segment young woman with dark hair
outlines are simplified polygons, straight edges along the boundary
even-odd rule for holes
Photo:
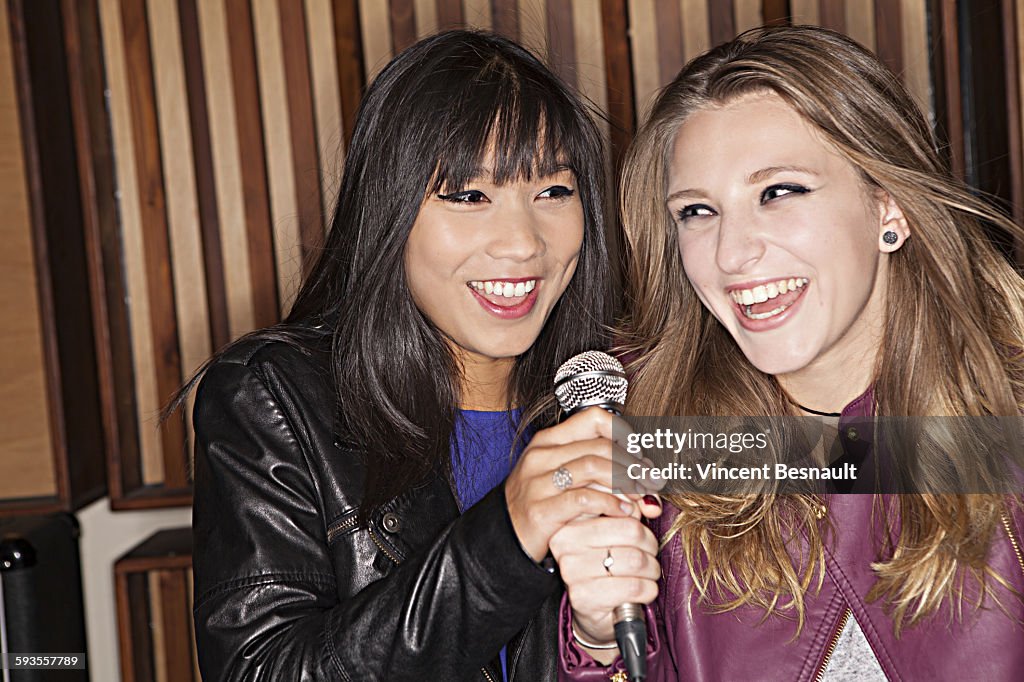
[[[604,155],[591,112],[530,53],[510,41],[484,33],[454,31],[427,38],[401,53],[383,69],[365,94],[348,154],[334,218],[323,251],[283,323],[239,340],[206,365],[193,412],[196,437],[194,531],[195,621],[200,667],[208,680],[268,680],[555,679],[558,578],[544,562],[552,534],[579,514],[612,514],[637,525],[635,504],[586,486],[610,486],[623,452],[611,442],[614,418],[600,410],[587,410],[557,425],[551,385],[557,366],[575,353],[605,345],[608,276],[602,217]]]
[[[898,491],[868,487],[874,494],[840,494],[839,489],[794,494],[674,491],[658,524],[663,577],[656,607],[663,637],[651,663],[653,680],[1020,680],[1024,662],[1024,573],[1019,439],[1010,438],[1007,452],[976,446],[995,418],[1019,430],[1024,406],[1024,279],[995,247],[989,228],[1024,240],[1024,232],[951,176],[927,121],[896,77],[870,52],[841,34],[813,26],[753,29],[691,61],[661,94],[631,147],[624,169],[621,206],[631,254],[629,285],[633,305],[625,333],[635,357],[628,413],[640,415],[735,415],[822,418],[823,450],[863,463],[868,472],[910,474]],[[563,668],[566,680],[607,680],[609,652],[582,646],[573,634],[599,646],[612,640],[606,609],[595,597],[601,567],[568,572],[564,559],[572,547],[556,552],[574,609],[564,620]],[[924,421],[935,430],[915,443],[913,466],[879,434]],[[803,436],[794,428],[775,431],[764,461],[786,461],[786,444]],[[991,487],[973,487],[969,480],[1008,464]],[[617,573],[650,584],[655,578],[616,561]],[[613,557],[634,543],[607,534],[605,543]]]

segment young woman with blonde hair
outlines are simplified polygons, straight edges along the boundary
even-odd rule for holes
[[[624,171],[621,206],[631,254],[629,341],[636,358],[628,408],[633,415],[822,415],[834,425],[843,454],[885,460],[886,451],[858,426],[880,417],[1020,417],[1024,397],[1024,281],[992,242],[991,228],[1024,240],[1023,231],[951,177],[927,122],[899,81],[868,51],[840,34],[812,26],[750,31],[690,62],[661,94],[631,149]],[[657,620],[662,637],[652,644],[651,680],[1019,679],[1024,666],[1024,560],[1020,540],[1024,517],[1012,484],[981,494],[925,486],[923,494],[675,494],[656,528],[662,544]],[[598,647],[614,637],[595,594],[602,576],[596,571],[564,574],[573,611],[562,611],[562,678],[576,680],[607,679],[609,652]],[[981,467],[989,453],[974,451],[964,470]],[[611,556],[623,549],[618,538],[608,543]],[[653,580],[644,570],[635,572],[639,585]],[[629,566],[616,564],[616,576],[629,576]]]

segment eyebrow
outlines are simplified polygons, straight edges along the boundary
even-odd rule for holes
[[[794,172],[817,176],[816,172],[807,168],[798,166],[772,166],[756,170],[748,176],[746,181],[748,185],[757,184],[779,173],[786,172]],[[706,196],[707,192],[705,190],[693,188],[688,188],[671,193],[666,199],[666,203],[683,198],[697,198]]]

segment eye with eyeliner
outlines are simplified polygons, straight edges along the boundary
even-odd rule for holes
[[[705,204],[689,204],[675,211],[674,216],[678,222],[684,222],[689,219],[694,218],[707,217],[716,215],[715,211],[709,206]]]
[[[575,190],[569,187],[562,185],[554,185],[549,187],[538,194],[538,198],[553,199],[566,199],[575,195]]]
[[[478,190],[464,190],[445,194],[437,194],[437,198],[443,201],[455,204],[479,204],[488,200],[485,194]]]
[[[762,205],[779,198],[793,194],[806,194],[812,191],[809,188],[795,183],[778,183],[765,188],[760,195],[760,202]]]

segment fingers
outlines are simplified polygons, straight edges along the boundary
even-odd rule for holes
[[[609,613],[618,606],[625,603],[649,604],[655,600],[658,594],[658,584],[656,580],[631,577],[626,578],[614,577],[604,577],[572,584],[565,585],[574,610],[582,618],[585,614],[592,619],[594,614]]]
[[[557,560],[561,561],[560,557],[595,549],[602,555],[607,547],[632,547],[656,557],[658,550],[658,542],[652,531],[635,518],[622,516],[618,518],[590,518],[578,520],[560,529],[552,538],[550,544],[552,553]]]
[[[599,549],[590,549],[574,554],[563,555],[559,565],[560,571],[573,577],[567,584],[592,580],[602,580],[606,578],[637,578],[656,581],[660,578],[660,565],[655,555],[634,547],[608,547]]]
[[[543,446],[551,446],[596,438],[603,438],[617,443],[620,447],[625,448],[627,435],[633,433],[632,428],[626,420],[598,407],[591,407],[583,410],[555,426],[540,431],[532,438],[532,443]]]

